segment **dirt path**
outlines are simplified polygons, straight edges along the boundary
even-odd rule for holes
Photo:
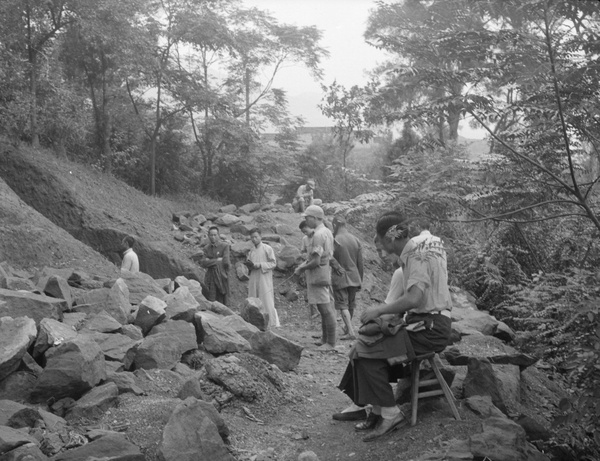
[[[353,422],[337,422],[330,416],[350,404],[349,399],[336,388],[347,363],[347,353],[351,343],[347,341],[340,341],[340,353],[316,351],[312,335],[319,332],[317,322],[310,323],[307,319],[307,307],[294,306],[284,307],[280,304],[279,308],[283,326],[278,333],[305,346],[299,367],[295,372],[296,391],[301,395],[298,401],[278,408],[266,408],[258,404],[245,405],[263,424],[252,422],[237,405],[224,408],[223,415],[230,427],[232,444],[239,460],[252,460],[256,454],[271,449],[269,457],[256,458],[262,460],[295,461],[300,453],[307,450],[314,451],[321,461],[348,460],[409,460],[418,457],[429,449],[438,448],[446,441],[455,438],[466,438],[468,434],[476,431],[477,419],[455,422],[447,405],[439,400],[421,405],[418,426],[403,429],[377,442],[366,443],[362,441],[362,434],[355,433]]]

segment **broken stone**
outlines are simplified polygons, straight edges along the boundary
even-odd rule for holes
[[[31,318],[25,317],[19,317],[14,319],[9,317],[0,317],[0,382],[19,368],[20,362],[37,335],[37,328],[35,323]]]

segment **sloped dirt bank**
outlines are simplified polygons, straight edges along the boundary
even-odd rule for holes
[[[0,176],[22,201],[34,209],[53,223],[96,251],[114,264],[119,264],[119,244],[125,235],[132,234],[138,237],[137,251],[140,257],[141,270],[157,278],[184,275],[196,279],[202,278],[199,269],[172,241],[168,225],[174,204],[158,199],[152,199],[108,175],[93,171],[75,163],[56,160],[52,155],[44,151],[18,150],[5,143],[0,143]]]

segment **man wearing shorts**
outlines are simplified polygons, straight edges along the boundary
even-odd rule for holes
[[[334,238],[334,258],[331,262],[332,270],[332,285],[336,310],[340,311],[344,324],[344,335],[339,339],[355,339],[356,337],[352,323],[352,319],[356,304],[356,293],[360,290],[363,276],[363,267],[362,246],[359,240],[346,229],[346,219],[342,216],[338,215],[333,218]]]

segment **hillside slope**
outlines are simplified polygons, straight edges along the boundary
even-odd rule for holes
[[[195,279],[201,277],[197,267],[170,234],[172,213],[178,211],[179,204],[163,199],[150,197],[111,176],[73,162],[58,160],[46,150],[17,149],[8,144],[0,142],[0,176],[22,201],[75,238],[101,255],[94,258],[98,266],[118,265],[120,261],[120,242],[125,235],[130,234],[137,238],[136,250],[140,256],[141,270],[155,277],[173,277],[183,274]],[[25,257],[7,254],[3,257],[17,266],[31,265]],[[3,216],[14,214],[14,201],[4,201],[0,207]],[[68,246],[74,260],[85,259],[86,253],[78,254],[77,246],[65,241],[63,246]],[[49,261],[54,258],[49,253],[40,258]],[[197,204],[194,211],[201,209],[203,204]],[[54,265],[62,263],[58,257]],[[3,196],[10,192],[3,190]],[[8,250],[12,244],[6,243]]]

